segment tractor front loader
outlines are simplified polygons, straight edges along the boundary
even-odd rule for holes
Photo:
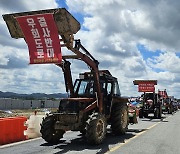
[[[73,55],[62,55],[62,63],[55,64],[62,69],[64,76],[66,91],[70,94],[69,97],[61,100],[59,106],[58,111],[54,113],[49,114],[42,122],[41,127],[42,138],[46,141],[50,143],[56,143],[62,138],[64,133],[69,130],[74,131],[79,131],[86,136],[87,141],[91,144],[98,144],[102,143],[106,135],[106,131],[107,125],[111,125],[112,133],[118,135],[125,134],[128,126],[128,111],[127,104],[128,100],[121,97],[119,88],[117,78],[113,77],[108,70],[99,70],[98,66],[99,62],[85,49],[79,40],[75,40],[73,35],[79,31],[80,27],[79,23],[67,10],[63,8],[44,10],[28,12],[2,15],[5,20],[10,33],[13,38],[24,38],[22,31],[15,17],[32,15],[48,13],[53,13],[54,21],[58,29],[58,32],[61,37],[61,42],[65,43],[61,46],[67,47],[68,50],[72,51]],[[75,59],[83,61],[90,68],[90,72],[79,73],[79,79],[76,79],[73,84],[69,59]]]

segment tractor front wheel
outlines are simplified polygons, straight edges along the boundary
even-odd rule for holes
[[[159,113],[158,118],[161,119],[162,115],[162,107],[159,108]]]
[[[157,108],[155,108],[154,114],[154,118],[158,118],[159,116],[159,109]]]
[[[107,124],[106,126],[106,121],[105,117],[101,114],[97,113],[93,113],[89,118],[87,121],[86,130],[86,135],[87,141],[91,144],[97,144],[95,145],[102,143],[106,135],[106,130]]]
[[[143,118],[143,110],[141,108],[139,111],[139,118]]]
[[[128,122],[128,110],[127,105],[119,103],[117,103],[113,105],[111,113],[111,128],[113,133],[117,135],[125,134],[126,130],[127,132]]]
[[[46,142],[51,143],[58,143],[58,141],[61,140],[59,139],[63,137],[63,134],[66,132],[63,130],[55,130],[54,128],[55,120],[53,116],[47,116],[42,122],[41,126],[41,130],[40,131],[42,135],[42,137]]]
[[[144,112],[143,114],[145,118],[149,118],[148,113],[149,112]]]

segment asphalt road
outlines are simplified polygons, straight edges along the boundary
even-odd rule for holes
[[[179,154],[180,152],[180,112],[178,112],[173,115],[167,115],[169,114],[163,115],[163,119],[139,119],[139,123],[134,125],[129,125],[129,129],[126,135],[120,136],[115,136],[109,131],[105,140],[101,145],[95,146],[88,145],[88,144],[79,132],[68,132],[65,134],[63,139],[61,139],[59,143],[55,145],[51,145],[45,142],[43,139],[39,138],[34,140],[13,144],[2,146],[0,146],[0,154],[30,154],[34,153],[39,154],[53,154],[70,153],[68,154],[83,153],[93,154],[97,153],[99,154],[103,153],[132,154]]]

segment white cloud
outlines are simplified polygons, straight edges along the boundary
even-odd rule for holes
[[[154,68],[158,68],[164,70],[165,70],[172,73],[180,73],[180,59],[177,55],[176,57],[176,54],[171,52],[167,52],[166,53],[160,54],[160,56],[158,57],[154,57],[154,59],[149,58],[148,60],[148,64],[152,67]]]
[[[11,38],[7,27],[1,16],[0,21],[1,30],[0,28],[0,38],[0,80],[1,84],[0,91],[9,91],[21,93],[45,92],[49,93],[58,92],[63,92],[65,88],[62,86],[63,82],[63,78],[62,75],[61,70],[54,65],[49,66],[47,65],[28,65],[29,61],[29,58],[27,46],[24,40],[20,39],[16,40]],[[12,13],[26,11],[45,9],[55,8],[59,7],[55,0],[43,0],[35,1],[37,0],[25,1],[19,0],[15,1],[11,0],[4,1],[0,1],[0,15],[8,13]]]
[[[127,96],[138,95],[137,89],[132,82],[135,79],[158,79],[158,84],[157,88],[165,88],[172,95],[179,97],[178,92],[173,90],[180,88],[179,82],[180,71],[179,73],[180,59],[175,53],[180,49],[180,31],[179,27],[180,23],[180,9],[179,11],[180,1],[161,0],[153,1],[146,0],[142,1],[138,0],[93,0],[89,1],[85,0],[66,0],[70,12],[72,13],[76,12],[84,15],[84,21],[82,26],[89,30],[80,30],[75,36],[75,38],[80,38],[83,44],[100,63],[100,68],[110,70],[114,76],[118,77],[122,94]],[[23,39],[16,40],[11,38],[4,21],[0,19],[1,32],[0,41],[0,80],[2,84],[2,90],[21,92],[29,92],[64,92],[65,88],[63,84],[63,77],[60,69],[57,68],[53,65],[33,65],[27,66],[28,58],[28,53],[26,45]],[[57,4],[55,0],[45,0],[19,1],[8,0],[6,1],[0,1],[0,14],[25,11],[36,10],[41,9],[56,8]],[[137,47],[137,44],[142,44],[151,51],[162,50],[160,56],[150,57],[146,62]],[[86,71],[87,67],[80,62],[75,61],[71,61],[72,67],[73,78],[77,77],[79,72]],[[12,68],[9,66],[14,66],[18,63],[15,59],[19,60],[23,67],[22,68],[18,67]],[[13,58],[15,63],[8,63],[12,58],[12,53],[16,53]],[[10,2],[15,4],[10,6]],[[6,65],[6,68],[1,67]]]
[[[73,1],[67,0],[70,11],[75,12],[82,13],[89,16],[84,18],[83,26],[90,30],[85,32],[80,31],[79,36],[88,48],[88,49],[92,49],[92,53],[96,53],[96,54],[102,65],[103,69],[110,69],[112,73],[118,77],[121,86],[123,90],[121,90],[123,95],[139,94],[133,90],[136,90],[133,88],[132,80],[137,79],[158,79],[160,88],[165,88],[174,95],[178,97],[178,93],[173,91],[170,85],[175,84],[173,88],[177,88],[179,85],[174,83],[179,82],[177,76],[179,76],[179,71],[180,61],[179,57],[175,55],[175,52],[179,51],[179,42],[180,40],[179,35],[180,31],[178,27],[179,15],[179,2],[174,0],[172,4],[170,0],[162,1],[140,1],[136,0],[132,2],[131,0],[123,1],[114,0],[108,1],[91,1],[77,0]],[[158,57],[152,58],[145,61],[140,53],[137,49],[137,44],[142,44],[151,51],[161,50],[162,54]],[[161,68],[164,72],[157,70]]]

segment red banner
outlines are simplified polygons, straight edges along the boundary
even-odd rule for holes
[[[61,49],[58,32],[53,16],[53,14],[39,14],[37,15],[22,16],[16,18],[20,26],[25,37],[25,39],[29,49],[30,63],[31,64],[57,63],[61,63],[62,57],[61,53]]]
[[[138,91],[141,92],[155,92],[155,88],[154,83],[146,82],[142,82],[144,83],[139,83],[138,86]]]

